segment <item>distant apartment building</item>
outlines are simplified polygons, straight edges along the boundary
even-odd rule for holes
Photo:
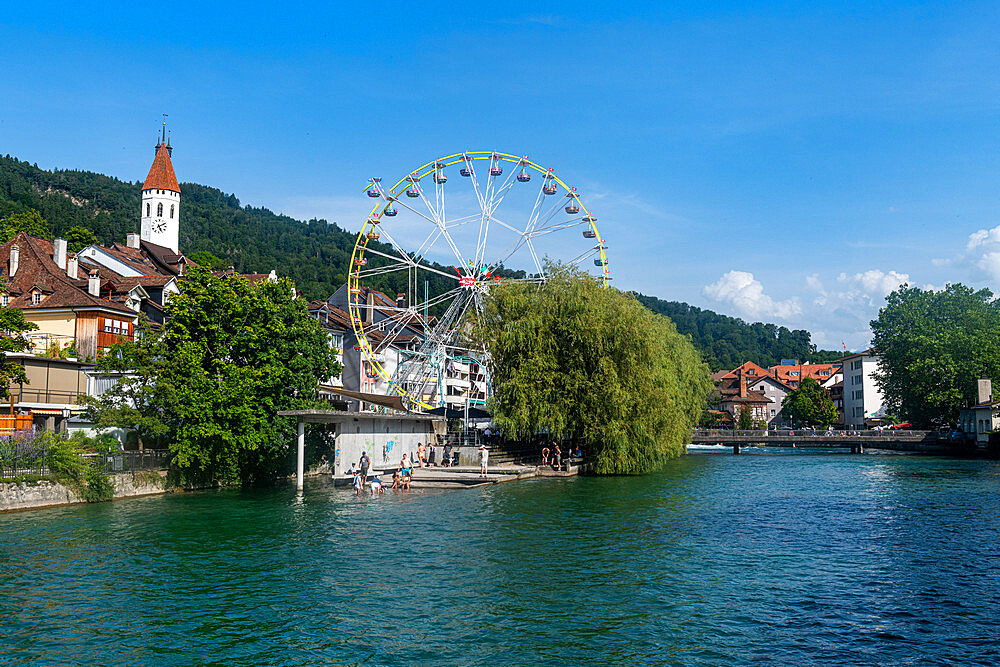
[[[870,349],[865,351],[843,357],[843,388],[844,422],[846,428],[864,428],[874,420],[884,417],[884,401],[882,393],[875,381],[874,374],[879,369],[880,358]]]

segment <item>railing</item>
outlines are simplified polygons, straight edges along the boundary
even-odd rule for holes
[[[789,439],[806,437],[813,438],[828,437],[857,439],[861,438],[878,439],[909,439],[918,440],[934,435],[935,431],[897,430],[816,430],[812,429],[772,430],[740,430],[718,429],[692,429],[692,435],[696,438],[707,438],[720,437],[729,439],[736,438],[764,438],[768,439],[783,438]]]
[[[48,452],[45,438],[36,438],[36,433],[28,429],[14,432],[9,435],[0,438],[0,478],[8,478],[23,475],[42,475],[48,472],[46,465]]]
[[[446,445],[450,444],[453,447],[471,447],[478,448],[480,444],[487,444],[488,438],[484,438],[478,430],[474,429],[466,431],[450,432],[446,433],[442,440],[442,445]]]
[[[11,387],[11,393],[14,403],[24,402],[41,403],[72,404],[78,404],[78,396],[81,394],[86,394],[86,389],[80,392],[74,391],[62,391],[50,389],[33,388],[29,386],[22,387],[24,388]]]
[[[29,414],[25,415],[0,415],[0,434],[7,435],[11,434],[16,431],[22,431],[31,429],[33,422],[32,415]]]
[[[103,454],[89,454],[84,456],[96,462],[105,473],[133,473],[137,471],[147,470],[152,471],[164,470],[169,467],[170,455],[169,450],[161,449],[148,449],[142,451],[130,450],[114,452]]]
[[[37,356],[54,356],[58,357],[63,351],[74,346],[76,340],[74,336],[46,333],[31,333],[25,335],[31,345],[29,351]]]

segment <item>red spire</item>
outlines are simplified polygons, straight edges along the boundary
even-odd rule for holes
[[[164,189],[179,193],[180,189],[173,169],[167,144],[163,142],[161,142],[148,175],[142,187],[142,190],[157,189]]]

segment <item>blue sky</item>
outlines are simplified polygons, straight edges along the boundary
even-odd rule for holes
[[[160,115],[168,112],[179,179],[218,186],[248,202],[302,218],[324,217],[356,230],[367,209],[359,190],[370,175],[396,177],[437,156],[469,149],[531,154],[578,186],[601,221],[616,285],[744,317],[810,329],[820,346],[860,348],[886,292],[903,280],[923,286],[959,282],[1000,287],[1000,79],[1000,10],[995,3],[549,3],[511,12],[512,3],[331,5],[321,8],[293,3],[169,3],[161,5],[48,3],[44,12],[26,3],[10,4],[0,16],[3,102],[0,106],[0,150],[48,167],[83,168],[137,181],[145,176]]]

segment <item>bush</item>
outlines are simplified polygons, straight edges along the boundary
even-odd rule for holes
[[[87,502],[98,502],[112,499],[115,491],[113,480],[104,472],[101,460],[84,458],[84,452],[93,450],[96,439],[89,438],[78,431],[70,440],[53,434],[45,434],[41,437],[47,438],[48,466],[59,482],[67,486]]]
[[[114,483],[110,476],[105,473],[97,462],[92,462],[86,466],[85,476],[84,474],[86,484],[83,490],[82,497],[88,502],[94,502],[107,501],[112,499],[114,495],[115,489]]]

